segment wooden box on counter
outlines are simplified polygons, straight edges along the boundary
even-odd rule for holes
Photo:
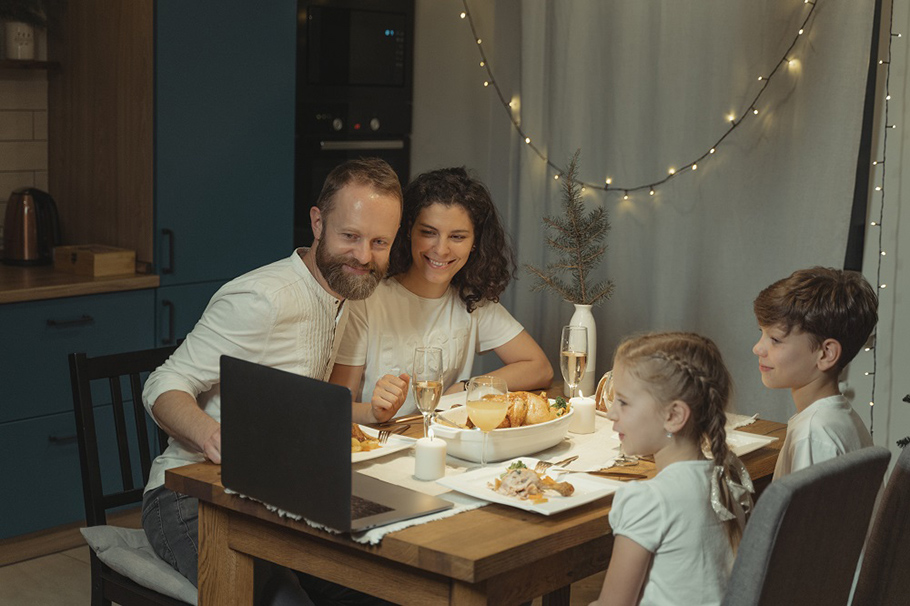
[[[54,249],[54,264],[55,270],[87,276],[99,277],[132,274],[136,272],[136,252],[132,250],[103,245],[89,244],[91,245],[59,246]]]

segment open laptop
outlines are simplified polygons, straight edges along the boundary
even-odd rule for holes
[[[452,503],[352,471],[350,442],[352,416],[351,393],[347,388],[224,355],[221,359],[222,484],[227,488],[340,531],[356,532],[451,508]]]

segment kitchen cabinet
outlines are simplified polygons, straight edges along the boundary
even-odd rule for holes
[[[0,458],[2,462],[5,499],[0,499],[0,539],[37,531],[53,526],[77,522],[85,517],[74,413],[68,412],[0,424]],[[117,449],[114,435],[112,406],[108,404],[94,408],[99,429],[99,434],[106,437],[99,442],[99,453],[102,460],[117,461]],[[120,487],[121,481],[115,464],[103,468],[103,482],[105,486]],[[138,446],[132,438],[130,448],[136,473],[134,483],[142,485],[139,468]],[[133,423],[133,412],[127,408],[127,423]],[[150,440],[154,439],[153,431],[150,427]]]
[[[72,352],[82,351],[95,355],[150,348],[153,344],[154,289],[0,305],[0,329],[9,362],[0,366],[0,385],[4,386],[0,406],[0,457],[5,494],[16,496],[0,500],[0,539],[84,519],[81,480],[67,355]],[[95,398],[99,419],[113,418],[107,393],[98,386]],[[113,442],[104,446],[104,456],[116,456]],[[109,481],[116,481],[117,475],[112,473]]]
[[[221,282],[200,282],[202,283],[163,287],[156,290],[156,306],[157,318],[155,334],[156,346],[172,345],[176,343],[192,330],[213,295],[222,284]]]

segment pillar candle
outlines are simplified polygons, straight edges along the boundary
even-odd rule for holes
[[[420,480],[429,481],[439,479],[445,475],[446,445],[444,440],[436,438],[421,438],[417,440],[415,452],[415,470],[414,475],[416,479]]]
[[[584,434],[593,433],[595,429],[595,399],[588,397],[574,397],[569,400],[570,407],[574,412],[569,428],[570,433]]]

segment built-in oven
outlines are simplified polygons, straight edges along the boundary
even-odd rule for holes
[[[377,156],[386,160],[396,172],[404,185],[409,180],[414,26],[414,0],[298,0],[296,168],[295,197],[295,246],[309,246],[313,239],[310,223],[310,208],[316,202],[326,176],[338,164],[357,157]]]

